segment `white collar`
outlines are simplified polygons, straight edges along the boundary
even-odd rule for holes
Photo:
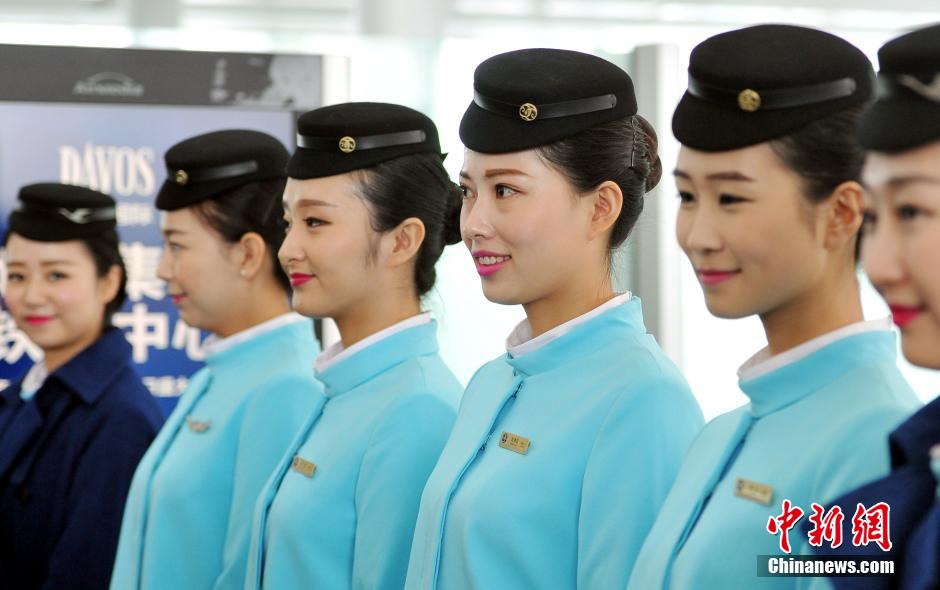
[[[855,335],[870,332],[891,330],[891,317],[881,319],[856,322],[812,339],[782,353],[771,356],[766,347],[756,353],[739,368],[738,375],[740,381],[748,381],[765,375],[792,363],[796,362],[837,341]]]
[[[44,361],[39,361],[32,365],[22,381],[20,393],[20,398],[24,401],[29,401],[43,385],[49,374]]]
[[[538,336],[533,338],[531,325],[527,319],[520,322],[510,334],[506,341],[506,347],[511,356],[515,358],[534,351],[561,337],[578,326],[611,309],[629,302],[632,298],[632,293],[628,291],[614,297],[610,300],[588,312],[570,320]]]
[[[203,346],[206,356],[212,356],[220,354],[242,343],[261,335],[291,324],[309,320],[305,317],[295,312],[288,312],[224,338],[220,338],[214,335],[209,336],[205,341]]]
[[[386,338],[410,328],[430,323],[432,319],[430,312],[424,312],[404,320],[371,335],[347,348],[343,348],[342,341],[336,342],[318,355],[314,363],[314,368],[317,373],[321,373],[362,350]]]

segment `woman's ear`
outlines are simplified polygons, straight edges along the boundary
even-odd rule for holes
[[[618,184],[612,181],[605,181],[592,191],[588,198],[592,198],[592,214],[590,228],[590,239],[606,234],[614,226],[621,213],[623,202],[623,194]]]
[[[857,181],[846,181],[839,185],[833,192],[829,200],[825,240],[825,248],[836,250],[842,247],[849,242],[854,243],[862,224],[864,215],[864,189]]]
[[[112,265],[104,276],[99,277],[98,286],[98,293],[102,301],[108,303],[116,298],[120,289],[123,276],[123,269],[118,265]]]
[[[240,239],[236,246],[238,250],[235,261],[238,265],[240,277],[248,279],[253,278],[263,266],[266,258],[267,250],[267,245],[262,237],[257,232],[247,232]]]
[[[406,263],[415,258],[424,240],[426,233],[425,225],[419,218],[411,217],[403,221],[396,227],[385,234],[382,239],[382,247],[389,266],[398,266]]]

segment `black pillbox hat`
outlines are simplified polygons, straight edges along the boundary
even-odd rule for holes
[[[703,151],[724,151],[746,147],[785,136],[812,122],[851,107],[868,103],[874,95],[874,73],[870,62],[860,50],[841,38],[819,30],[799,26],[771,24],[749,27],[712,36],[694,48],[690,57],[688,88],[676,108],[672,123],[674,135],[684,146]]]
[[[184,208],[215,197],[224,192],[250,182],[285,178],[285,168],[289,154],[279,140],[263,132],[251,130],[222,130],[191,137],[176,144],[167,151],[164,158],[167,169],[167,177],[156,197],[156,208],[163,210],[174,210]]]
[[[10,215],[8,232],[16,233],[28,239],[47,242],[54,242],[90,238],[115,229],[116,225],[116,203],[110,196],[85,187],[56,183],[37,183],[20,188],[17,207]]]
[[[429,153],[442,156],[437,129],[429,117],[413,109],[397,104],[365,102],[352,102],[323,107],[304,113],[297,121],[297,147],[287,166],[287,176],[297,179],[308,179],[337,175],[369,167],[396,158],[417,153]]]
[[[561,49],[533,48],[499,54],[480,63],[474,74],[474,98],[462,118],[459,130],[461,140],[468,149],[484,153],[503,153],[524,150],[551,143],[605,123],[629,117],[637,113],[637,104],[632,80],[624,70],[609,61],[593,55]]]
[[[878,52],[880,66],[878,99],[866,113],[859,130],[861,142],[866,149],[888,152],[897,152],[915,148],[936,141],[940,141],[940,24],[935,24],[903,35],[888,42]]]

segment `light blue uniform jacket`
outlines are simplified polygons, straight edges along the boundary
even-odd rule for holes
[[[632,590],[686,589],[705,590],[829,587],[823,578],[757,577],[757,555],[783,555],[778,537],[767,532],[768,519],[782,515],[782,501],[788,499],[809,518],[813,502],[824,506],[846,491],[888,472],[889,458],[885,441],[888,433],[920,404],[896,366],[896,337],[891,331],[877,330],[846,336],[782,367],[739,384],[751,403],[711,421],[693,444],[675,484],[643,548],[628,588]],[[738,479],[769,486],[772,492],[769,505],[735,494]],[[802,520],[788,533],[792,554],[810,554],[807,535],[801,532]],[[853,513],[843,515],[850,522]]]
[[[244,585],[253,508],[259,494],[311,409],[323,399],[322,387],[313,378],[312,361],[318,350],[311,321],[303,319],[260,334],[207,357],[205,367],[197,372],[136,471],[125,510],[111,590],[142,590],[240,588]]]
[[[673,481],[686,450],[703,423],[701,413],[682,376],[643,326],[640,299],[634,298],[577,325],[546,345],[514,358],[508,354],[485,365],[474,376],[464,396],[454,430],[423,494],[406,586],[410,590],[575,589],[623,588],[643,541]],[[527,438],[530,443],[526,454],[511,449],[511,434]]]
[[[316,374],[325,387],[326,399],[308,418],[272,478],[268,482],[256,508],[247,589],[262,587],[274,590],[342,589],[397,590],[402,589],[421,491],[450,433],[462,387],[439,356],[434,321],[391,334]]]

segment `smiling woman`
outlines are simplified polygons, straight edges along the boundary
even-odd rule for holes
[[[738,372],[741,387],[751,403],[711,421],[693,445],[641,553],[629,586],[630,590],[756,588],[787,589],[828,583],[821,579],[755,578],[756,556],[789,552],[770,531],[784,501],[807,511],[814,502],[824,506],[846,490],[888,471],[889,457],[882,443],[886,434],[917,406],[917,399],[895,365],[895,338],[887,321],[864,322],[855,270],[858,234],[862,222],[863,190],[859,182],[864,154],[855,137],[861,112],[873,96],[873,73],[866,57],[848,42],[822,31],[787,25],[762,25],[721,34],[704,41],[691,53],[689,87],[675,111],[672,128],[682,145],[675,175],[681,203],[676,224],[677,239],[699,277],[708,310],[722,318],[760,317],[769,346],[755,354]],[[808,554],[805,536],[795,551]],[[854,514],[855,505],[841,507],[845,514]]]
[[[277,263],[276,253],[283,235],[278,213],[288,152],[275,137],[251,130],[224,130],[191,137],[172,146],[165,156],[168,174],[155,203],[164,212],[161,225],[166,245],[157,271],[185,322],[213,333],[206,347],[206,366],[194,375],[163,430],[138,467],[128,500],[111,587],[116,590],[179,588],[241,588],[244,584],[249,546],[251,516],[256,498],[307,413],[322,402],[322,389],[310,372],[309,359],[318,349],[311,321],[289,312],[287,279]]]
[[[121,331],[111,326],[111,316],[124,300],[125,275],[115,228],[115,203],[109,196],[84,188],[57,184],[39,184],[22,187],[19,208],[11,215],[9,232],[3,237],[8,277],[4,300],[18,327],[43,351],[43,357],[21,381],[0,392],[0,573],[5,587],[25,588],[56,587],[99,589],[107,585],[117,543],[121,515],[133,472],[162,421],[160,410],[131,367],[130,348]]]
[[[423,494],[406,586],[410,589],[571,588],[624,588],[644,538],[703,419],[683,378],[645,329],[639,298],[612,290],[610,252],[625,241],[641,212],[646,192],[658,183],[661,173],[654,130],[637,112],[632,79],[616,65],[594,56],[565,50],[531,49],[497,55],[479,65],[474,76],[474,97],[461,122],[460,133],[466,149],[460,177],[463,196],[461,232],[489,300],[504,305],[521,305],[527,317],[506,339],[507,352],[479,369],[468,385],[454,429]]]
[[[403,584],[420,495],[452,426],[461,387],[438,353],[437,323],[421,309],[421,297],[435,285],[434,267],[445,245],[459,241],[457,218],[460,202],[457,189],[444,170],[436,126],[427,116],[404,106],[382,103],[343,103],[305,113],[298,121],[298,147],[287,166],[289,176],[283,202],[288,231],[278,255],[293,285],[292,307],[306,316],[333,318],[342,339],[315,359],[315,375],[324,384],[327,401],[308,415],[293,444],[263,492],[256,510],[247,588],[307,588],[400,590]]]

